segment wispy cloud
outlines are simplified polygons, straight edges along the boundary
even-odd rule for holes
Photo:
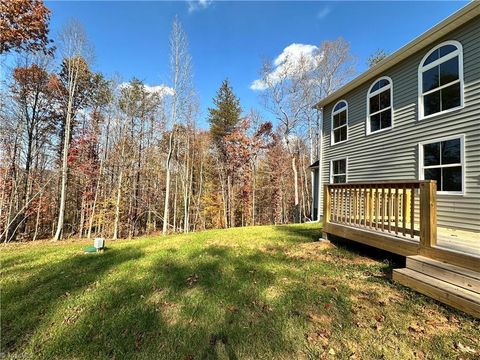
[[[194,11],[205,9],[209,7],[212,4],[213,0],[188,0],[187,2],[188,8],[188,12],[191,13],[196,12]]]
[[[324,7],[318,11],[317,16],[318,19],[323,19],[331,12],[331,8],[327,6],[325,7]]]
[[[294,75],[301,66],[308,69],[313,69],[316,65],[321,60],[322,56],[318,47],[314,45],[296,43],[292,43],[283,50],[281,54],[277,56],[273,62],[273,70],[267,75],[267,79],[258,79],[253,81],[250,86],[250,89],[257,91],[262,91],[268,89],[268,84],[272,85],[278,83],[282,78],[289,77],[293,77]]]

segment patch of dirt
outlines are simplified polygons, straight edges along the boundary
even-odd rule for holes
[[[335,248],[333,244],[329,242],[312,242],[310,243],[305,243],[294,247],[286,252],[287,256],[292,258],[304,260],[317,260],[328,261],[331,255],[323,250]]]

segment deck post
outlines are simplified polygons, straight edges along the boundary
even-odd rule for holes
[[[330,212],[331,206],[331,200],[330,196],[329,185],[325,183],[324,188],[324,196],[323,201],[324,199],[323,206],[324,204],[323,211],[323,228],[324,230],[325,229],[325,225],[330,222],[330,218],[331,214]],[[326,240],[328,240],[328,233],[327,233],[323,230],[322,233],[322,237]]]
[[[421,183],[420,184],[420,247],[427,248],[435,246],[437,241],[437,232],[436,209],[436,181],[426,181]]]

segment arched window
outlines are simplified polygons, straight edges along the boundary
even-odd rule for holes
[[[393,93],[392,80],[388,77],[382,77],[374,82],[368,91],[367,100],[367,134],[374,133],[391,128],[393,123],[392,109],[393,97]]]
[[[332,111],[331,128],[331,145],[347,141],[348,137],[348,105],[345,100],[341,100],[335,104]]]
[[[435,47],[427,53],[420,63],[419,70],[419,117],[420,119],[454,110],[463,106],[463,53],[461,44],[456,41],[447,41]]]

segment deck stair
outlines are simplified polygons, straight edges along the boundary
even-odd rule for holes
[[[398,269],[393,270],[393,280],[394,280],[421,293],[448,305],[480,318],[480,263],[479,266],[479,271],[475,271],[422,256],[406,256],[406,268]]]

